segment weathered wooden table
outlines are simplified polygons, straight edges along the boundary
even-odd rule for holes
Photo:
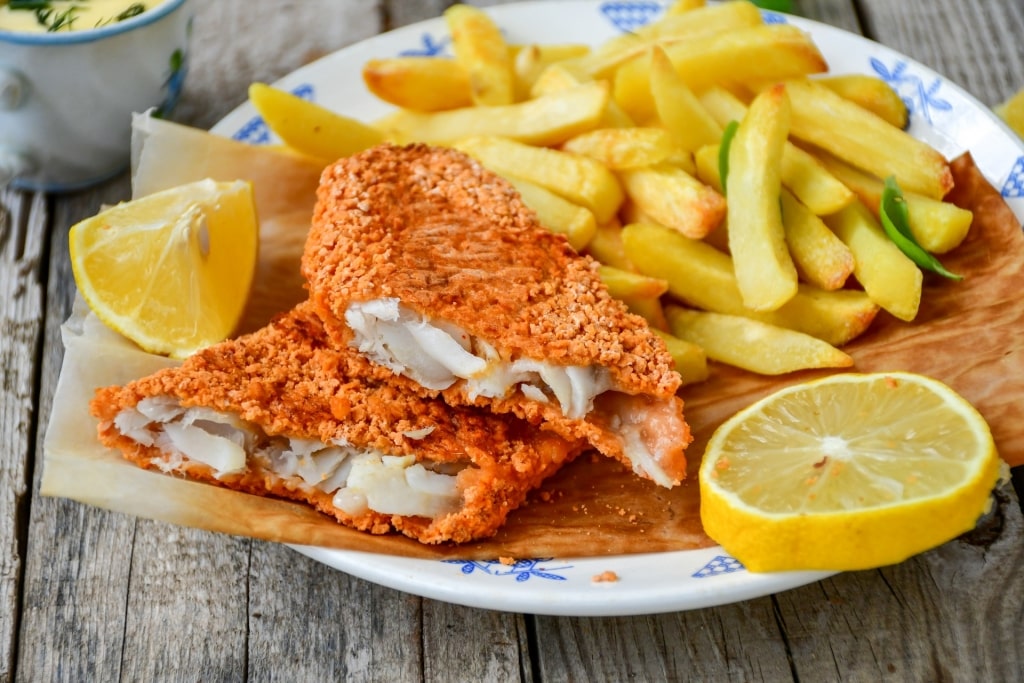
[[[87,191],[60,197],[5,191],[0,198],[13,212],[12,230],[0,233],[0,538],[0,680],[46,681],[265,680],[818,680],[1024,681],[1024,530],[1018,498],[1005,486],[996,512],[976,532],[897,566],[844,574],[780,594],[716,608],[629,618],[560,618],[465,608],[399,593],[328,569],[284,547],[145,521],[38,495],[42,441],[62,356],[58,326],[69,315],[74,289],[65,239],[69,225],[130,193],[126,176]],[[313,58],[389,29],[440,14],[447,0],[309,0],[295,4],[259,0],[225,0],[197,4],[191,74],[175,119],[207,128],[243,100],[250,81],[273,81]],[[1024,85],[1024,5],[1018,0],[795,0],[797,13],[871,37],[942,72],[990,106]]]

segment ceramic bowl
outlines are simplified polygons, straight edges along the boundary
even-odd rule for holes
[[[95,29],[53,33],[27,33],[0,30],[0,187],[6,178],[14,188],[52,192],[62,192],[83,188],[116,175],[128,166],[132,112],[155,108],[157,115],[168,115],[178,100],[188,68],[189,41],[193,12],[190,0],[167,0],[153,9],[125,21]]]

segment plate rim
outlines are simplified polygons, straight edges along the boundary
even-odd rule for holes
[[[567,593],[500,590],[499,584],[468,584],[452,571],[452,579],[436,571],[424,573],[422,568],[435,568],[443,561],[348,550],[286,544],[291,549],[330,568],[376,584],[418,596],[475,608],[553,616],[636,616],[690,610],[736,603],[808,585],[840,573],[829,571],[754,573],[743,570],[743,582],[730,582],[730,593],[695,586],[690,591],[681,593],[647,587],[646,591],[622,587],[633,578],[626,572],[617,582],[601,583],[590,580],[617,561],[630,565],[655,558],[661,563],[679,565],[684,560],[725,552],[720,546],[646,554],[554,559],[553,563],[570,563],[574,569],[587,569],[587,588]],[[906,62],[918,72],[939,80],[1010,139],[1017,155],[1024,157],[1024,142],[992,110],[958,84],[910,56],[864,36],[812,19],[763,9],[765,16],[774,15],[815,35],[833,35]],[[333,61],[342,61],[365,50],[403,38],[406,34],[444,31],[444,17],[433,17],[368,37],[334,51],[296,69],[273,81],[275,87],[289,88],[289,84],[299,84]],[[499,24],[507,15],[585,7],[594,12],[608,0],[526,0],[485,8]],[[240,126],[258,115],[248,98],[215,122],[209,131],[229,138]],[[663,12],[666,1],[628,0],[611,4],[657,5]],[[1019,220],[1024,219],[1024,200],[1015,203],[1007,202]],[[985,172],[986,179],[1000,190],[996,181]],[[378,566],[382,558],[386,567]]]

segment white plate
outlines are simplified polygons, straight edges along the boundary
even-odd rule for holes
[[[720,548],[645,555],[586,558],[520,560],[510,566],[495,562],[443,562],[298,546],[296,550],[327,565],[363,579],[417,595],[469,606],[535,614],[585,616],[635,615],[706,607],[749,599],[807,584],[830,575],[822,572],[751,574]],[[897,52],[847,32],[805,19],[766,12],[766,21],[790,23],[810,32],[825,56],[833,73],[865,73],[883,77],[902,95],[911,113],[910,133],[932,144],[950,159],[968,149],[983,173],[1001,193],[1019,218],[1024,217],[1024,149],[1020,140],[982,104],[943,77]],[[450,55],[450,41],[443,19],[434,19],[381,35],[336,52],[298,70],[279,81],[276,85],[359,120],[371,121],[389,112],[391,108],[368,93],[361,79],[362,63],[371,58],[407,54]],[[525,3],[492,7],[488,11],[512,43],[598,43],[650,21],[663,11],[663,4],[652,2],[603,2],[582,0]],[[249,103],[243,104],[215,126],[213,132],[252,143],[267,143],[275,140]],[[607,571],[616,573],[618,581],[601,583],[593,578]]]

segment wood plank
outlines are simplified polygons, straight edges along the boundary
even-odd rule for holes
[[[190,681],[200,671],[205,681],[244,681],[246,673],[250,541],[139,519],[133,542],[126,611],[121,671],[124,681]]]
[[[836,2],[832,0],[793,0],[793,14],[811,19],[855,33],[863,33],[853,2]]]
[[[247,98],[247,90],[252,81],[273,82],[319,57],[380,32],[384,25],[376,0],[348,0],[344,3],[325,0],[309,0],[284,6],[279,3],[247,0],[221,0],[217,2],[194,3],[196,14],[193,30],[190,72],[181,98],[173,116],[175,120],[206,129],[210,127]],[[288,12],[286,21],[278,15]]]
[[[645,616],[593,619],[537,617],[539,677],[543,681],[694,680],[781,681],[792,677],[785,647],[776,621],[772,599],[767,597],[716,608]]]
[[[263,542],[253,542],[250,573],[249,620],[249,677],[251,681],[296,680],[397,681],[421,678],[423,656],[421,600],[413,596],[365,582],[324,566],[286,547]]]
[[[1024,2],[959,2],[955,0],[904,0],[897,4],[884,0],[860,0],[865,22],[865,32],[874,39],[923,63],[949,78],[989,106],[998,104],[1024,85],[1024,53],[1020,49],[1020,38],[1024,33]]]
[[[33,480],[25,566],[17,671],[20,680],[115,680],[119,679],[131,550],[135,519],[90,508],[64,500],[39,497],[38,483],[41,472],[38,467]],[[54,201],[55,209],[49,221],[50,245],[41,374],[39,382],[39,421],[33,453],[42,454],[42,441],[49,415],[63,352],[58,326],[69,316],[74,292],[66,239],[68,227],[82,217],[96,212],[102,203],[120,200],[128,192],[125,178],[99,186],[95,191]]]
[[[35,417],[35,377],[38,370],[37,353],[42,327],[39,313],[43,304],[43,273],[47,211],[45,197],[0,190],[0,298],[4,303],[0,313],[0,365],[4,378],[0,386],[0,433],[6,436],[0,449],[0,680],[5,680],[13,671],[27,525],[31,453]]]
[[[1019,569],[1024,559],[1024,524],[1013,488],[1007,485],[999,491],[997,509],[971,533],[906,562],[884,569],[842,574],[816,585],[777,595],[778,611],[799,680],[965,680],[1010,681],[1024,678],[1024,580]]]

